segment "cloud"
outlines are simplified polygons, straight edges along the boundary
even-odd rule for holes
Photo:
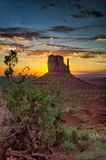
[[[68,39],[66,38],[62,38],[58,36],[52,36],[50,35],[50,31],[53,32],[64,33],[68,34],[67,33],[76,31],[81,30],[88,30],[86,29],[101,27],[101,25],[97,24],[99,25],[89,25],[78,27],[71,27],[66,25],[62,25],[52,26],[48,29],[41,30],[26,28],[17,27],[13,28],[0,28],[0,40],[6,39],[10,40],[12,39],[13,41],[13,38],[16,43],[16,41],[19,42],[26,42],[33,39],[33,38],[36,39],[50,39],[52,37],[54,39]],[[71,39],[70,37],[69,39]]]
[[[51,38],[55,39],[59,39],[61,37],[53,36],[41,35],[37,38],[42,39],[51,39]],[[46,30],[45,31],[46,33]],[[48,34],[48,33],[47,32],[47,34]]]
[[[84,52],[86,53],[82,53],[80,56],[80,58],[86,58],[84,59],[93,58],[97,57],[97,54],[96,54],[89,52]]]
[[[49,6],[54,7],[55,7],[56,4],[51,2],[50,4],[49,2]]]
[[[106,41],[106,36],[98,36],[100,37],[96,37],[95,40],[100,41]]]
[[[56,47],[60,49],[68,49],[69,47],[69,46],[58,44],[53,44],[47,43],[47,46],[52,47]]]
[[[14,36],[18,37],[22,37],[21,36],[25,38],[38,37],[40,37],[44,32],[45,31],[35,30],[28,28],[14,27],[15,28],[11,27],[13,28],[0,28],[0,36],[10,37],[14,37]]]
[[[68,7],[71,12],[72,17],[78,19],[84,18],[88,18],[92,17],[95,18],[99,18],[105,16],[105,13],[103,9],[102,11],[100,10],[94,9],[92,5],[92,3],[93,2],[88,2],[91,3],[91,4],[90,8],[89,5],[84,4],[82,0],[82,2],[78,0],[79,1],[74,0],[76,1],[71,1],[73,2],[69,4],[69,7]],[[102,3],[101,1],[102,8],[104,6],[105,2]],[[94,3],[95,3],[96,6],[96,3],[99,3],[95,1]]]
[[[61,33],[68,33],[74,31],[83,30],[97,27],[101,27],[101,25],[97,24],[99,25],[89,25],[78,27],[72,27],[64,25],[61,25],[53,26],[49,29],[46,31],[49,31]]]
[[[70,7],[69,5],[69,10],[71,10],[72,16],[73,17],[78,19],[83,18],[88,18],[92,17],[97,18],[102,17],[106,14],[102,12],[104,11],[101,11],[94,9],[91,7],[89,8],[84,6],[86,5],[83,5],[83,2],[77,1],[76,1],[72,3]],[[76,12],[75,13],[75,14],[72,13]],[[103,3],[104,5],[104,2]]]
[[[74,14],[72,15],[73,17],[78,19],[83,18],[88,18],[92,17],[99,18],[104,16],[104,13],[100,12],[102,11],[92,10],[83,10],[85,11],[81,11],[77,14]]]
[[[0,45],[0,50],[6,49],[10,48],[10,45],[4,44],[6,45]]]
[[[96,61],[93,61],[100,64],[106,64],[106,60],[100,60]]]
[[[13,28],[0,28],[0,40],[6,39],[10,40],[10,39],[14,40],[13,39],[16,41],[22,41],[20,42],[24,41],[22,42],[26,41],[34,39],[32,38],[37,39],[50,39],[51,37],[49,34],[48,36],[48,29],[42,30],[33,29],[27,28],[15,27]],[[54,39],[58,39],[60,37],[54,36],[52,36],[53,40]]]
[[[35,50],[33,51],[28,51],[27,54],[29,56],[33,55],[37,56],[45,54],[47,55],[51,53],[50,52],[49,50]]]
[[[49,30],[49,31],[58,32],[64,32],[62,33],[66,32],[64,33],[68,32],[67,33],[75,30],[75,28],[67,26],[61,25],[57,25],[59,26],[52,26]]]
[[[77,3],[79,4],[75,3],[77,4],[73,4],[72,6],[69,6],[69,10],[71,10],[75,8],[78,10],[85,10],[85,7],[81,4]]]
[[[14,36],[13,39],[13,40],[17,42],[18,41],[24,42],[29,41],[29,39],[21,36],[16,37],[18,36]]]
[[[39,8],[43,11],[43,10],[47,10],[48,8],[48,6],[47,5],[43,5]]]
[[[100,24],[96,25],[92,24],[93,25],[89,25],[78,27],[77,30],[88,29],[93,28],[97,27],[95,28],[100,28],[102,26]]]
[[[51,54],[56,55],[61,55],[65,57],[66,56],[70,56],[71,51],[69,50],[59,50],[61,49],[53,51],[47,50],[40,50],[28,51],[27,55],[29,56],[34,55],[36,56],[41,55],[47,55],[47,56]]]
[[[47,49],[48,50],[35,50],[31,51],[31,50],[27,52],[27,54],[28,56],[35,55],[35,56],[40,55],[48,55],[52,54],[57,55],[61,55],[65,57],[70,56],[68,57],[72,57],[79,58],[77,57],[84,59],[96,58],[97,57],[103,55],[105,55],[106,53],[102,52],[94,51],[88,51],[79,49],[78,51],[78,48],[73,48],[71,49],[60,49],[51,51]]]
[[[17,43],[11,44],[7,44],[9,43],[5,44],[7,43],[3,44],[0,45],[0,50],[8,52],[9,50],[14,49],[12,50],[17,50],[18,54],[21,50],[22,51],[24,52],[24,51],[29,49],[29,47],[21,45],[22,44],[17,45]]]
[[[43,11],[45,11],[51,7],[53,8],[57,5],[56,4],[52,2],[48,2],[48,3],[41,5],[40,9]]]
[[[29,42],[30,40],[27,38],[19,36],[19,37],[16,36],[12,37],[0,36],[0,44],[11,44],[24,45],[24,44]]]
[[[92,41],[90,40],[102,41],[106,41],[106,36],[104,36],[100,35],[100,36],[86,37],[80,37],[76,38],[77,40],[82,41],[90,41],[88,40]]]

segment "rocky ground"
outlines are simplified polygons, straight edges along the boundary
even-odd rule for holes
[[[60,84],[61,90],[62,91],[58,92],[60,88],[56,87],[60,85],[57,83],[55,87],[56,90],[57,88],[57,97],[56,99],[57,103],[61,103],[63,105],[64,109],[63,119],[66,125],[66,126],[70,127],[75,128],[80,131],[86,130],[96,135],[96,134],[101,135],[106,135],[106,108],[105,103],[104,88],[102,83],[101,87],[93,86],[84,82],[81,80],[75,79],[75,77],[74,77],[67,81],[68,80],[63,80],[64,83]],[[86,156],[83,159],[79,158],[81,153],[82,155],[80,148],[78,151],[78,149],[74,151],[68,149],[64,149],[60,147],[56,147],[51,148],[52,151],[51,156],[51,160],[88,160]],[[1,97],[0,98],[0,130],[2,130],[2,124],[3,114],[5,110],[5,106]],[[40,86],[46,88],[44,87],[51,89],[51,91],[54,87],[54,85],[47,85],[43,84],[46,83],[44,79],[48,79],[44,77],[43,81],[40,81]],[[91,159],[94,160],[105,160],[106,158],[102,157],[98,157],[95,159]],[[90,148],[86,149],[85,154],[90,152]],[[7,159],[10,160],[18,160],[12,157],[11,157]],[[34,86],[36,82],[34,80]],[[25,158],[29,160],[31,159]],[[61,86],[62,84],[63,88]]]

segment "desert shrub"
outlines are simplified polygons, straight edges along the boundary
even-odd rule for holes
[[[18,130],[16,129],[20,127],[22,128],[24,124],[26,128],[26,124],[28,125],[32,125],[36,128],[36,137],[39,141],[39,145],[45,146],[48,147],[54,144],[56,140],[57,130],[57,129],[59,125],[60,119],[62,112],[61,107],[54,103],[54,97],[52,96],[50,91],[41,89],[36,87],[34,88],[29,88],[22,83],[18,85],[17,85],[8,91],[8,95],[6,98],[7,102],[7,106],[13,117],[13,123],[15,124],[13,128],[14,131]]]
[[[85,141],[89,140],[89,132],[87,131],[81,131],[80,130],[79,135],[80,140],[84,140]]]
[[[97,135],[93,133],[89,133],[89,141],[94,142],[96,142],[99,135]]]
[[[57,127],[57,132],[59,135],[60,138],[61,136],[61,141],[69,140],[70,142],[70,140],[72,136],[71,137],[71,132],[70,128],[68,128],[63,124],[59,124],[58,129]]]
[[[67,127],[63,124],[59,124],[58,129],[57,127],[57,132],[59,135],[60,138],[61,136],[61,140],[62,142],[67,141],[74,143],[77,143],[78,139],[78,134],[77,130],[71,127],[72,128]]]
[[[79,139],[79,136],[77,130],[73,130],[72,134],[72,138],[75,143],[77,143]]]
[[[98,150],[97,147],[91,151],[87,152],[89,153],[84,153],[80,154],[79,159],[77,160],[96,160],[98,158],[106,158],[106,153],[104,149],[99,147],[98,146]]]
[[[81,140],[79,140],[78,143],[80,147],[83,147],[88,145],[89,143],[89,141]]]
[[[76,150],[76,146],[75,143],[71,142],[67,140],[65,141],[64,142],[61,146],[62,146],[62,147],[72,151],[75,150]]]
[[[96,158],[95,157],[91,155],[83,154],[83,156],[82,154],[78,160],[96,160]]]
[[[102,144],[106,144],[106,136],[102,135],[100,137],[99,135],[96,139],[102,143]]]
[[[96,140],[97,141],[90,141],[94,143],[89,143],[89,151],[86,152],[86,151],[80,154],[78,160],[96,160],[98,157],[98,159],[101,158],[106,158],[106,151],[105,153],[106,149],[106,142],[102,141],[101,136],[96,136],[95,134]]]

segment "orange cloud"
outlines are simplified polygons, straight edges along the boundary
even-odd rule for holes
[[[22,41],[26,41],[30,39],[24,37],[20,37],[14,36],[13,39],[15,40]]]
[[[0,49],[11,49],[11,46],[9,45],[0,45]]]
[[[99,37],[95,39],[98,41],[106,41],[106,37]]]
[[[1,36],[0,36],[0,40],[3,41],[8,40],[9,42],[10,38],[11,37]]]
[[[28,51],[27,54],[28,56],[35,55],[36,56],[45,54],[43,55],[46,55],[50,53],[50,51],[48,50],[36,50],[32,51]]]

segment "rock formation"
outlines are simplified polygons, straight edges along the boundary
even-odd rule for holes
[[[67,64],[68,65],[64,64],[64,60],[63,56],[57,55],[50,55],[48,58],[48,73],[52,73],[63,74],[70,74],[69,65],[69,59],[67,59]]]

